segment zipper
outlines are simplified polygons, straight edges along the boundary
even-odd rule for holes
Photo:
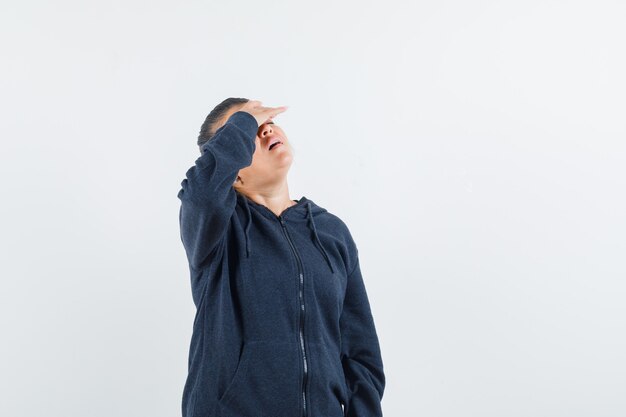
[[[287,238],[298,261],[299,271],[299,294],[300,310],[299,331],[300,345],[302,353],[304,369],[302,391],[303,417],[307,417],[307,405],[306,390],[308,370],[307,358],[306,353],[304,337],[304,313],[305,309],[304,302],[304,286],[301,260],[287,230],[283,217],[279,215],[277,216],[280,221],[283,230]]]

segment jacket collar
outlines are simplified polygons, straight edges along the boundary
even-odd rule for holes
[[[315,245],[326,260],[332,274],[335,272],[326,250],[318,236],[317,228],[313,217],[327,211],[303,195],[299,200],[293,200],[297,203],[285,209],[280,216],[284,219],[306,219],[308,227],[312,229],[312,237]],[[252,219],[250,208],[251,205],[258,208],[258,212],[269,219],[278,221],[279,217],[267,207],[252,200],[243,194],[235,191],[239,200],[244,206],[247,217],[247,222],[245,228],[246,250],[246,256],[249,257],[251,250],[251,245],[249,237],[249,230]]]

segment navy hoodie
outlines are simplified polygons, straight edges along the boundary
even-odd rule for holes
[[[303,196],[279,215],[235,190],[233,184],[240,169],[251,165],[259,125],[250,113],[238,111],[233,113],[212,139],[201,146],[201,153],[182,181],[178,197],[181,201],[179,221],[182,241],[189,264],[193,300],[196,308],[189,353],[188,372],[182,395],[182,415],[188,417],[382,417],[381,401],[386,383],[378,338],[360,268],[357,248],[346,225],[342,220]]]

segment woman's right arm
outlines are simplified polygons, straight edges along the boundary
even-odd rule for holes
[[[186,173],[186,178],[182,181],[178,197],[181,201],[179,217],[181,238],[191,268],[200,269],[223,239],[231,217],[236,207],[236,193],[233,184],[237,177],[239,170],[250,165],[256,147],[255,140],[259,125],[256,118],[252,114],[245,111],[237,111],[231,115],[225,124],[217,130],[214,137],[201,146],[201,155]]]

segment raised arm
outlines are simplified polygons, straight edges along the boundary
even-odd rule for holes
[[[202,145],[200,157],[196,159],[195,163],[186,173],[186,178],[182,181],[178,197],[181,201],[179,216],[181,237],[191,269],[200,269],[223,239],[231,217],[236,207],[236,193],[233,184],[240,170],[251,165],[256,146],[256,137],[259,126],[287,109],[287,106],[273,107],[262,106],[262,101],[250,100],[230,116],[224,125],[219,128],[211,139]]]
[[[186,173],[186,177],[181,183],[181,188],[178,194],[181,204],[179,217],[181,238],[191,267],[196,269],[201,267],[224,236],[227,227],[236,205],[236,194],[233,184],[240,169],[250,165],[256,147],[255,140],[259,124],[253,115],[245,111],[237,111],[231,115],[225,124],[218,129],[213,137],[201,147],[201,155]]]
[[[353,270],[348,277],[347,287],[340,320],[341,340],[341,351],[342,363],[348,389],[348,402],[345,406],[345,417],[382,417],[381,402],[385,386],[385,377],[379,342],[364,282],[361,273],[358,258]]]

